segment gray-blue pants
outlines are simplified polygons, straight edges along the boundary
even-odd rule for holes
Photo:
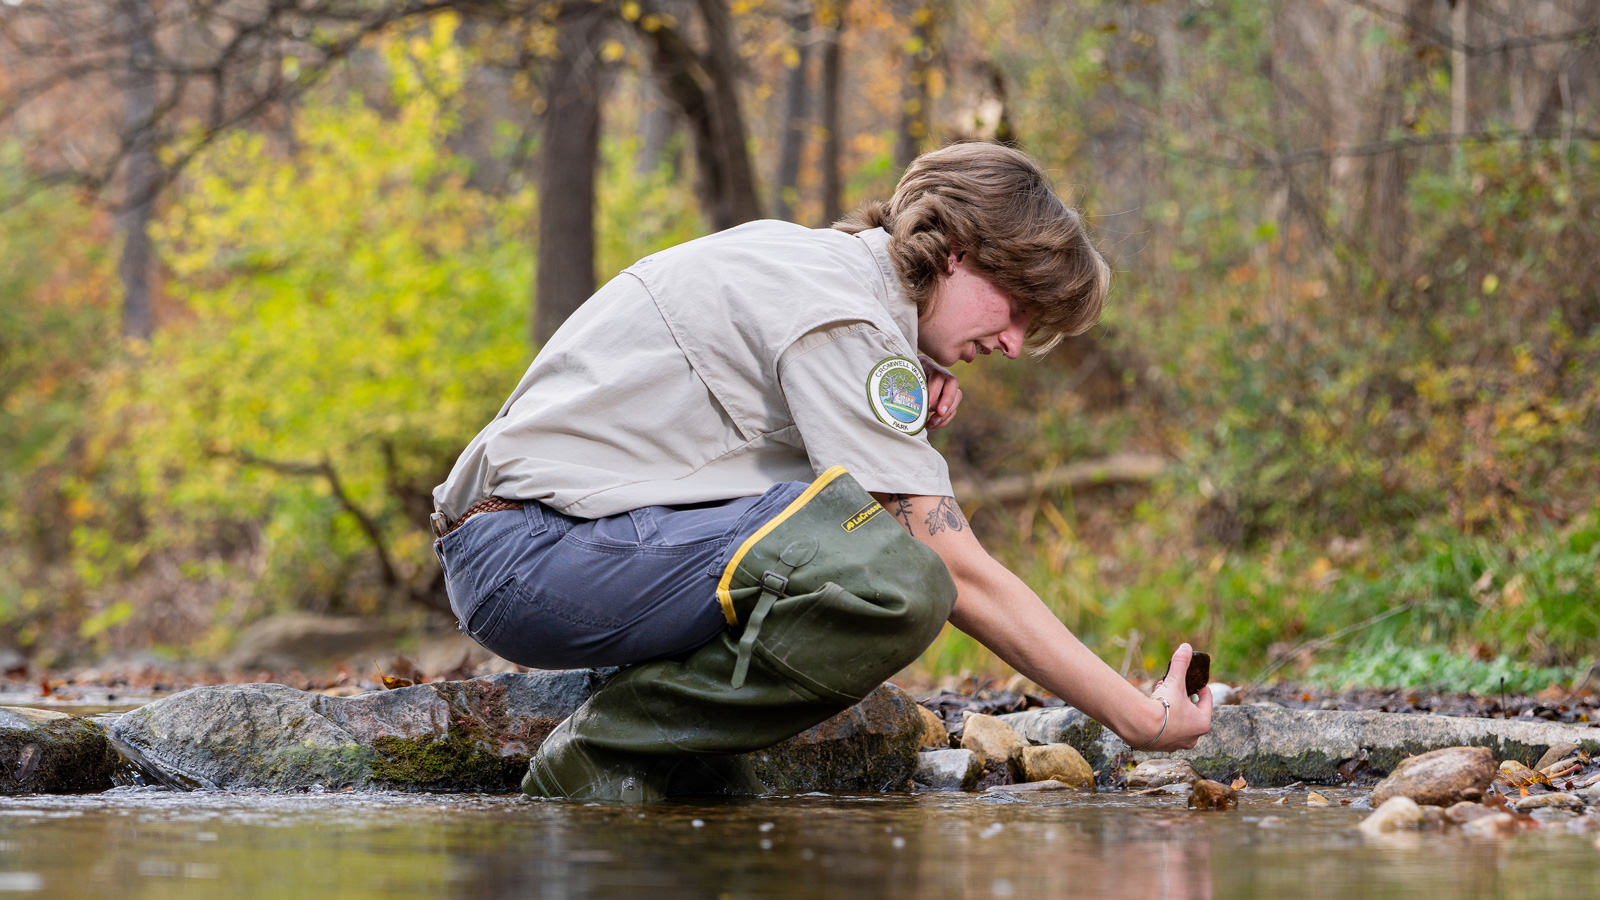
[[[714,590],[730,556],[746,538],[801,494],[806,483],[779,483],[760,496],[684,507],[647,507],[595,520],[570,517],[534,502],[522,509],[480,514],[435,543],[452,608],[463,631],[500,657],[531,668],[558,669],[624,665],[687,653],[728,627]]]

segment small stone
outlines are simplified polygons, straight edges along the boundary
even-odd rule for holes
[[[1579,814],[1575,810],[1567,808],[1538,808],[1532,810],[1529,814],[1531,818],[1542,823],[1551,823],[1564,821],[1576,818]]]
[[[1331,698],[1326,698],[1320,702],[1318,708],[1321,710],[1332,710],[1336,711],[1343,708],[1338,700]]]
[[[1306,805],[1310,807],[1326,807],[1330,806],[1330,801],[1323,795],[1315,791],[1310,791],[1307,797]]]
[[[1579,795],[1588,806],[1600,806],[1600,784],[1595,784],[1581,791]]]
[[[1405,796],[1422,805],[1448,806],[1460,800],[1480,800],[1496,775],[1493,755],[1488,749],[1479,747],[1453,747],[1438,750],[1405,759],[1372,792],[1372,805],[1380,808],[1392,797]]]
[[[1211,693],[1214,706],[1240,705],[1242,701],[1242,690],[1226,684],[1213,682],[1207,687]]]
[[[1544,808],[1561,808],[1570,809],[1581,808],[1584,804],[1583,800],[1574,794],[1559,792],[1553,793],[1532,795],[1511,801],[1510,806],[1519,811],[1526,811]]]
[[[1446,820],[1442,808],[1435,806],[1422,806],[1421,809],[1423,816],[1422,828],[1429,830],[1443,830],[1446,824]]]
[[[1125,780],[1126,786],[1130,789],[1155,788],[1171,784],[1182,784],[1191,785],[1200,779],[1200,775],[1189,761],[1178,759],[1149,759],[1138,764],[1127,776]]]
[[[949,734],[942,718],[931,710],[919,704],[918,709],[924,724],[924,728],[921,739],[921,745],[922,749],[945,750],[950,748]]]
[[[1408,797],[1401,795],[1391,797],[1383,803],[1359,824],[1358,828],[1365,833],[1376,835],[1386,834],[1404,829],[1420,828],[1424,821],[1424,816],[1417,802]]]
[[[1025,781],[1032,782],[1054,779],[1072,787],[1094,789],[1094,772],[1079,751],[1067,744],[1049,744],[1043,746],[1025,747],[1022,752],[1021,763]]]
[[[1015,772],[1019,766],[1021,753],[1026,744],[1017,732],[995,717],[978,713],[969,713],[965,716],[961,748],[974,752],[985,768],[996,768],[1002,765],[1008,766]]]
[[[916,784],[935,790],[950,790],[969,791],[973,789],[982,773],[982,765],[975,753],[962,749],[948,749],[919,752],[917,766],[913,779]]]
[[[1495,810],[1489,808],[1481,804],[1468,801],[1461,801],[1447,808],[1444,812],[1446,820],[1454,824],[1460,825],[1473,820],[1494,814]]]
[[[1539,759],[1533,767],[1537,770],[1547,770],[1560,761],[1565,760],[1578,749],[1576,744],[1568,742],[1561,742],[1551,746]]]
[[[1515,834],[1520,827],[1513,815],[1508,813],[1498,812],[1468,822],[1461,827],[1462,834],[1487,837],[1503,837]]]
[[[1194,783],[1187,802],[1189,808],[1208,810],[1228,810],[1237,807],[1237,792],[1229,786],[1207,779],[1201,779]]]

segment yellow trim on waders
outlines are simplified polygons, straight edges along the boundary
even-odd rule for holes
[[[847,474],[847,469],[842,466],[835,466],[828,469],[780,513],[747,538],[728,562],[718,584],[716,593],[728,625],[737,625],[738,621],[730,592],[731,580],[738,565],[749,550],[757,543],[803,507],[831,482],[842,475]]]

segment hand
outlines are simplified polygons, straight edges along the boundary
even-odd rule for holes
[[[1201,737],[1210,732],[1213,702],[1209,689],[1201,689],[1199,704],[1194,703],[1184,694],[1187,672],[1193,653],[1191,646],[1183,642],[1174,653],[1168,674],[1155,686],[1150,703],[1155,707],[1153,723],[1143,735],[1132,735],[1130,746],[1148,751],[1183,749],[1192,749]],[[1148,747],[1142,747],[1160,728],[1162,711],[1156,697],[1165,698],[1170,705],[1165,730],[1154,744]]]
[[[926,356],[919,356],[928,384],[928,402],[930,412],[927,427],[931,429],[941,428],[950,423],[962,398],[962,393],[955,375]]]

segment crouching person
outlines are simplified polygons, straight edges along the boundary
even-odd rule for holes
[[[1106,724],[1136,748],[1187,748],[1210,727],[1209,695],[1197,707],[1182,694],[1187,645],[1174,656],[1174,675],[1146,698],[1072,636],[1029,588],[982,550],[952,497],[948,469],[925,432],[948,423],[962,396],[949,366],[997,351],[1015,360],[1027,346],[1040,352],[1094,324],[1107,291],[1108,269],[1087,238],[1079,215],[1056,196],[1036,163],[1017,151],[991,144],[956,144],[914,160],[888,203],[872,204],[829,230],[757,221],[642,259],[596,293],[550,338],[496,418],[472,441],[435,495],[436,546],[454,611],[464,631],[499,656],[535,668],[625,666],[541,745],[522,787],[534,796],[645,803],[675,792],[760,790],[733,755],[769,746],[847,709],[920,654],[949,620],[1044,687]]]

